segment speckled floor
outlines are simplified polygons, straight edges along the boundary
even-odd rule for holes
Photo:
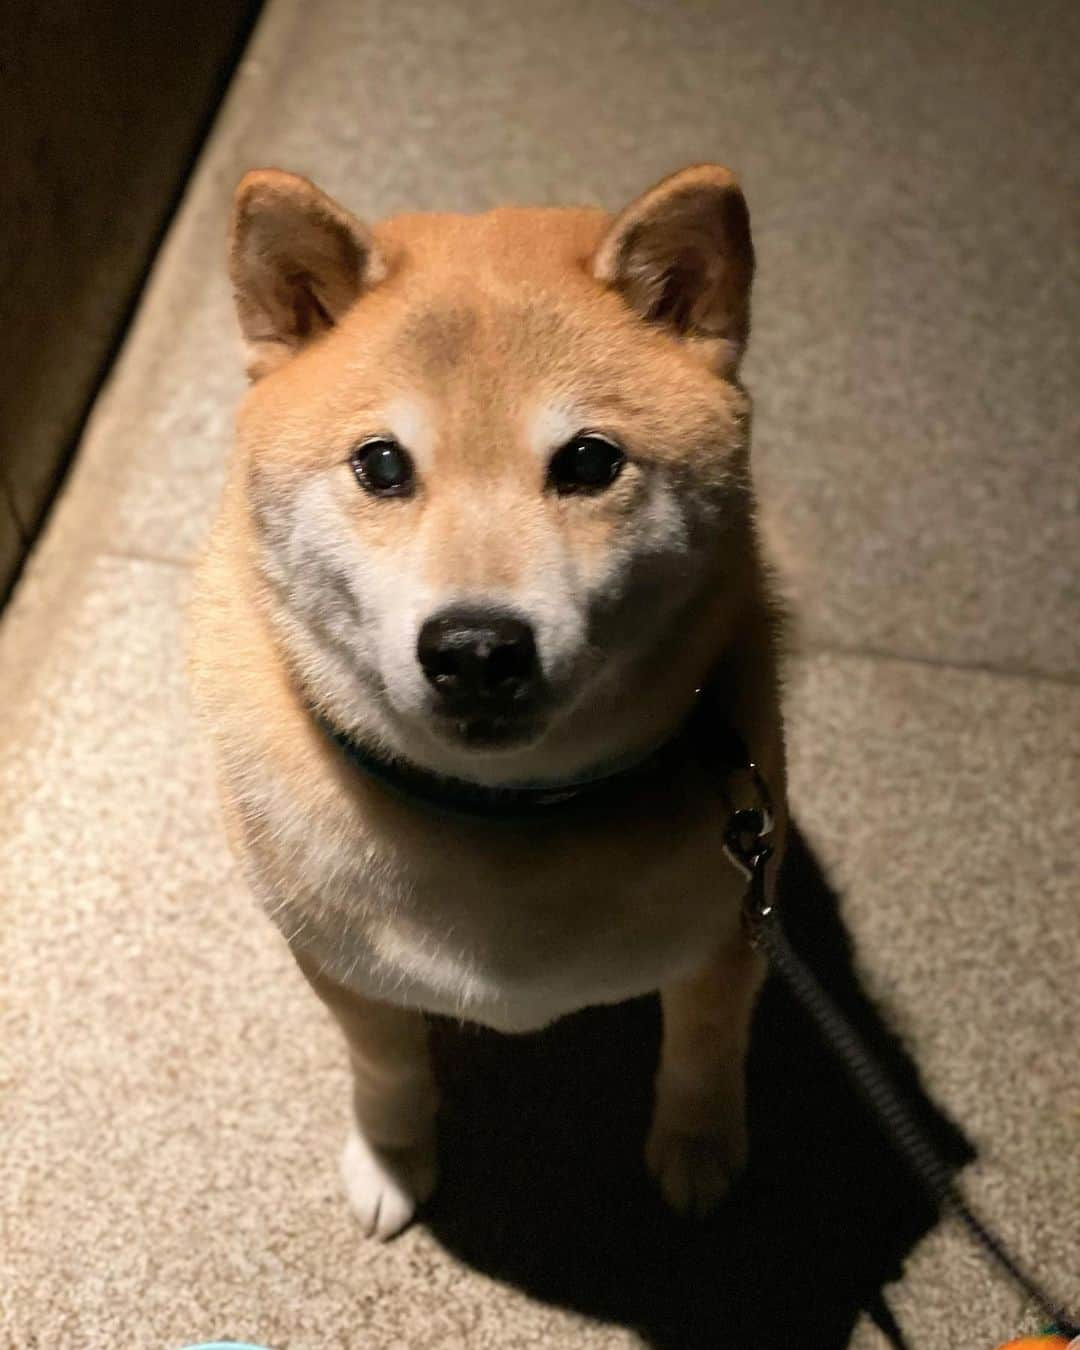
[[[505,1117],[500,1074],[536,1075],[573,1116],[576,1081],[605,1081],[616,1036],[647,1058],[651,1010],[579,1020],[504,1062],[508,1047],[478,1038],[476,1076],[448,1125],[448,1190],[430,1220],[387,1247],[366,1244],[338,1199],[334,1164],[347,1101],[344,1058],[330,1025],[244,893],[218,826],[205,754],[191,725],[180,664],[180,606],[219,484],[241,372],[221,258],[228,193],[244,168],[269,162],[308,173],[362,214],[512,200],[620,203],[670,167],[716,157],[741,170],[754,212],[761,266],[749,377],[757,395],[758,472],[771,533],[795,594],[805,643],[789,688],[794,804],[807,841],[832,886],[794,874],[790,889],[835,937],[835,891],[856,944],[854,975],[839,945],[829,947],[837,981],[861,981],[920,1069],[925,1087],[980,1151],[968,1183],[1047,1278],[1080,1300],[1080,904],[1077,897],[1080,730],[1078,563],[1076,151],[1077,9],[1064,3],[861,6],[598,0],[598,4],[270,0],[49,528],[0,628],[0,1138],[0,1345],[6,1350],[166,1350],[225,1335],[285,1350],[744,1345],[746,1253],[769,1232],[769,1177],[783,1177],[787,1244],[754,1298],[806,1313],[800,1347],[884,1347],[882,1335],[856,1313],[861,1291],[904,1273],[887,1293],[914,1347],[987,1350],[1034,1319],[950,1227],[933,1230],[887,1163],[855,1166],[856,1110],[774,994],[763,1007],[753,1071],[761,1125],[757,1189],[730,1220],[704,1235],[661,1238],[630,1221],[645,1201],[584,1182],[574,1140],[545,1158],[539,1105]],[[522,1156],[555,1184],[540,1192],[521,1176]],[[515,1176],[532,1210],[498,1185]]]

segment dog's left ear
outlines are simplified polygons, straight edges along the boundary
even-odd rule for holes
[[[717,369],[729,373],[737,367],[749,334],[750,295],[754,264],[748,208],[732,172],[718,165],[698,165],[669,176],[618,214],[593,258],[593,272],[598,280],[620,292],[623,298],[642,318],[694,341]]]

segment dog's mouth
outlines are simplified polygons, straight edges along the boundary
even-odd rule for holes
[[[489,752],[522,748],[538,739],[543,729],[542,719],[536,716],[485,714],[470,716],[458,716],[438,714],[434,723],[440,737],[458,747],[478,752]]]

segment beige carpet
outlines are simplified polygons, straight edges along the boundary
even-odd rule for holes
[[[1077,157],[1068,119],[1076,78],[1076,7],[1055,3],[868,6],[542,0],[538,3],[271,0],[48,531],[0,629],[0,1346],[5,1350],[167,1350],[224,1335],[286,1350],[714,1345],[741,1350],[720,1325],[620,1317],[619,1290],[590,1302],[504,1253],[480,1259],[449,1210],[385,1248],[363,1241],[339,1201],[334,1167],[347,1098],[344,1060],[331,1028],[244,893],[217,824],[205,754],[190,724],[180,665],[180,607],[221,476],[241,371],[220,257],[229,191],[244,167],[268,162],[310,173],[361,213],[515,200],[620,202],[668,168],[702,157],[726,159],[745,175],[762,259],[753,363],[760,479],[800,602],[808,650],[791,675],[790,706],[795,805],[809,841],[842,893],[863,980],[920,1065],[928,1090],[959,1119],[982,1156],[967,1179],[1028,1259],[1075,1302],[1080,1301],[1080,846],[1080,713],[1076,533],[1077,254],[1070,250]],[[915,1348],[987,1350],[1035,1320],[949,1227],[921,1241],[889,1296]],[[880,1350],[886,1342],[864,1319],[851,1345]],[[789,1103],[792,1153],[801,1148],[799,1102]],[[568,1230],[566,1263],[589,1262]]]

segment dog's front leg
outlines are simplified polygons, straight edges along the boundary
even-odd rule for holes
[[[354,1121],[342,1155],[342,1178],[348,1200],[369,1235],[387,1239],[401,1231],[410,1221],[417,1205],[431,1195],[436,1179],[435,1120],[438,1096],[429,1056],[427,1026],[421,1013],[364,998],[327,979],[304,955],[293,952],[302,971],[342,1028],[347,1042],[353,1074]]]
[[[753,1007],[764,973],[763,963],[741,932],[726,947],[716,952],[703,972],[692,978],[661,989],[663,1032],[653,1121],[646,1148],[646,1160],[668,1203],[680,1212],[703,1217],[722,1199],[745,1164],[747,1152],[745,1066]]]

